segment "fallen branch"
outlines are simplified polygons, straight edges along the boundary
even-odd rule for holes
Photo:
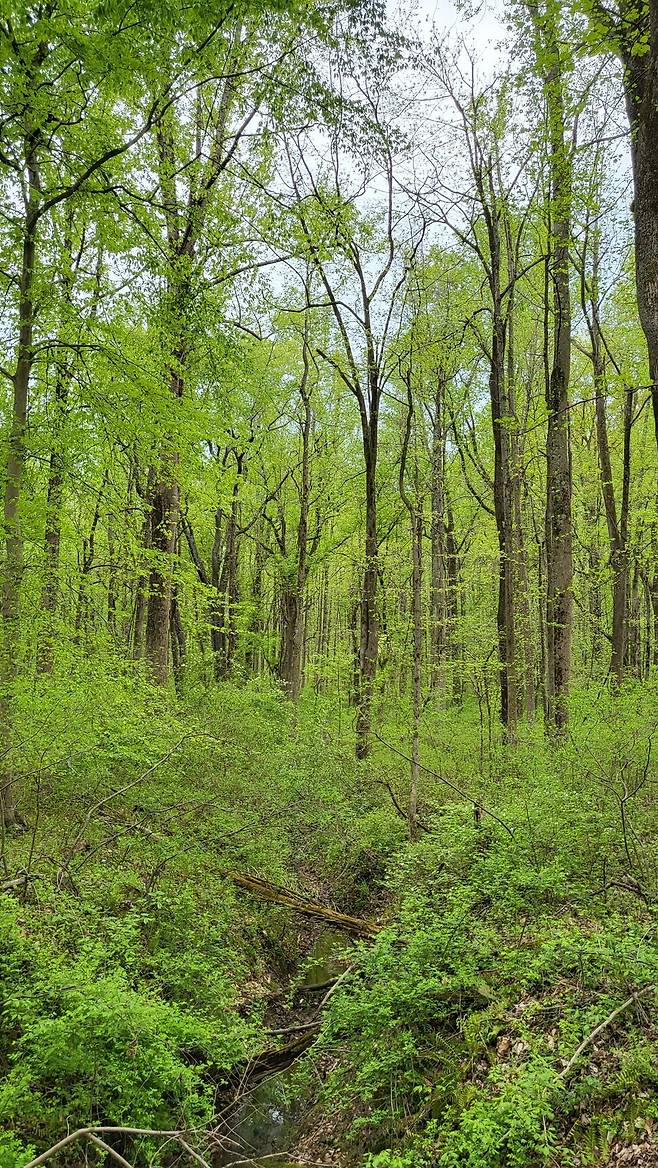
[[[270,1029],[269,1034],[273,1036],[285,1036],[296,1033],[307,1032],[311,1030],[317,1030],[319,1027],[319,1022],[315,1020],[310,1022],[298,1024],[283,1028]]]
[[[333,977],[331,978],[316,984],[308,985],[302,985],[295,988],[295,995],[313,994],[323,992],[325,992],[337,982],[337,977]]]
[[[24,887],[31,880],[41,879],[38,873],[24,873],[17,877],[4,880],[0,885],[0,891],[4,892],[9,891],[15,888]]]
[[[179,1130],[161,1130],[120,1126],[87,1126],[69,1133],[48,1149],[27,1163],[23,1168],[36,1168],[67,1146],[79,1139],[85,1139],[97,1146],[101,1146],[105,1151],[126,1168],[133,1167],[103,1140],[99,1137],[110,1134],[135,1135],[173,1139],[204,1168],[210,1168],[207,1162],[186,1143],[185,1138],[186,1132]]]
[[[240,1076],[240,1083],[261,1081],[288,1069],[315,1041],[320,1025],[319,1022],[311,1028],[301,1031],[282,1047],[265,1050],[252,1057],[244,1068]]]
[[[275,885],[261,878],[230,872],[229,877],[234,883],[262,899],[288,907],[294,911],[313,918],[322,920],[336,928],[363,937],[373,937],[380,932],[381,926],[374,923],[339,912],[329,907],[301,896],[292,890]]]
[[[345,969],[328,990],[322,999],[318,1007],[318,1011],[322,1010],[322,1009],[341,985],[353,971],[353,967],[351,965]]]
[[[601,1033],[614,1022],[616,1018],[624,1012],[631,1006],[654,991],[656,987],[652,983],[632,995],[591,1031],[581,1043],[569,1060],[567,1064],[560,1073],[559,1077],[565,1079],[570,1073],[580,1056],[595,1039]]]

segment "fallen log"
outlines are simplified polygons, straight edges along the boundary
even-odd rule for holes
[[[243,1066],[239,1074],[231,1076],[243,1091],[245,1084],[252,1085],[288,1069],[315,1041],[320,1029],[320,1023],[318,1022],[295,1034],[293,1038],[280,1047],[270,1049],[260,1052],[252,1057],[247,1064]]]
[[[375,923],[341,913],[323,904],[303,897],[292,890],[278,886],[258,877],[231,872],[229,877],[236,885],[267,901],[285,906],[303,915],[323,921],[333,927],[364,938],[372,938],[381,930],[381,926]]]

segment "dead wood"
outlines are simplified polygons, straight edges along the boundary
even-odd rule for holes
[[[655,985],[649,984],[633,994],[627,999],[590,1032],[581,1043],[560,1073],[560,1078],[565,1079],[569,1076],[579,1058],[589,1045],[624,1012],[642,999],[655,991]]]
[[[381,926],[375,923],[341,913],[327,906],[306,898],[291,890],[278,886],[258,877],[231,872],[229,876],[235,884],[264,900],[285,906],[294,911],[317,920],[322,920],[333,927],[364,938],[374,937],[381,930]]]
[[[253,1056],[241,1072],[239,1078],[241,1089],[246,1082],[251,1085],[286,1070],[314,1043],[321,1025],[317,1023],[296,1036],[279,1048],[268,1049]]]

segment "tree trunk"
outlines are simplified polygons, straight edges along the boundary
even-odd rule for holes
[[[46,674],[53,672],[54,652],[55,622],[59,599],[59,566],[65,471],[65,455],[63,447],[63,429],[69,390],[69,373],[65,366],[59,365],[56,383],[54,409],[55,413],[53,443],[50,453],[46,505],[46,522],[44,536],[44,547],[45,561],[41,597],[43,624],[37,651],[37,671]]]
[[[288,695],[294,703],[298,700],[302,685],[304,634],[304,607],[308,560],[309,511],[311,486],[310,475],[310,445],[313,421],[308,383],[310,364],[307,336],[305,332],[303,346],[304,369],[299,389],[303,409],[301,429],[302,445],[302,458],[299,519],[297,528],[295,578],[292,588],[285,588],[282,597],[282,633],[279,676]]]
[[[413,636],[411,779],[408,815],[410,840],[415,840],[417,833],[417,807],[420,772],[420,723],[422,711],[422,666],[423,644],[422,595],[422,554],[423,518],[417,457],[414,461],[414,494],[412,499],[406,490],[405,481],[407,458],[412,432],[414,413],[411,370],[407,380],[407,415],[400,462],[399,483],[400,496],[409,516],[412,554],[412,614]]]
[[[176,583],[172,584],[171,608],[170,612],[171,618],[171,638],[173,673],[176,692],[179,697],[182,693],[184,672],[186,663],[187,651],[187,645],[178,602],[178,591]]]
[[[145,647],[145,655],[149,664],[152,680],[158,685],[165,685],[168,679],[169,667],[169,638],[173,561],[179,512],[179,489],[176,480],[162,478],[162,471],[155,483],[151,500],[151,537],[150,552],[152,564],[148,584]]]
[[[109,476],[106,469],[96,497],[95,505],[88,536],[83,539],[82,552],[82,557],[79,562],[80,574],[75,622],[76,641],[81,641],[81,634],[88,631],[90,626],[93,622],[90,618],[91,614],[89,584],[88,578],[94,563],[96,547],[95,543],[96,533],[100,519],[102,499]]]
[[[447,602],[447,632],[449,657],[452,664],[452,699],[456,705],[460,705],[463,697],[463,672],[459,664],[463,655],[462,646],[458,637],[460,564],[459,553],[455,536],[454,519],[449,501],[447,503],[446,546]]]
[[[432,427],[431,471],[431,525],[430,532],[431,554],[430,609],[430,652],[432,665],[430,677],[430,684],[432,692],[445,688],[445,673],[447,608],[446,557],[444,468],[445,458],[445,436],[443,423],[445,384],[444,376],[439,372],[437,380]]]
[[[217,680],[227,680],[232,676],[237,639],[237,605],[239,601],[238,584],[238,533],[239,485],[243,470],[244,455],[237,455],[237,477],[233,489],[231,508],[227,519],[222,570],[218,585],[220,612],[216,641],[217,646],[216,669],[215,673]]]
[[[158,685],[166,685],[169,672],[169,644],[171,599],[176,541],[180,512],[180,498],[177,478],[179,458],[177,451],[165,450],[162,454],[159,466],[152,477],[150,504],[150,554],[151,566],[148,583],[145,646],[145,655],[149,665],[152,680]],[[183,398],[184,388],[183,372],[188,352],[183,341],[172,352],[169,376],[169,392],[174,400]],[[187,307],[189,291],[185,285],[174,293],[170,293],[175,307],[177,329],[182,329]]]
[[[108,632],[111,638],[116,641],[117,635],[117,590],[116,567],[116,534],[114,526],[114,516],[110,513],[108,517],[107,534],[108,552],[107,619]]]
[[[623,416],[623,457],[621,505],[618,512],[613,479],[606,410],[607,385],[604,347],[599,316],[599,235],[596,230],[594,234],[589,306],[583,294],[583,305],[587,318],[591,344],[591,358],[594,378],[596,433],[601,485],[610,549],[610,565],[612,577],[612,649],[610,671],[618,685],[623,681],[626,656],[628,599],[628,515],[630,498],[631,442],[634,395],[632,389],[625,392]],[[585,286],[584,262],[581,287]]]
[[[44,568],[41,596],[41,609],[44,616],[37,652],[37,673],[52,673],[54,661],[55,622],[59,600],[59,578],[61,531],[65,475],[65,427],[72,370],[67,358],[59,357],[57,367],[53,408],[53,432],[49,462],[44,539]],[[69,210],[63,248],[65,263],[62,292],[63,310],[70,309],[73,284],[73,212]],[[100,259],[97,272],[100,279]]]
[[[513,674],[517,695],[517,713],[520,713],[521,697],[524,689],[526,715],[529,722],[534,721],[535,709],[534,650],[529,578],[525,539],[522,499],[523,467],[523,441],[517,424],[515,345],[515,290],[517,278],[516,252],[509,215],[504,216],[504,233],[507,257],[507,284],[508,298],[506,318],[507,333],[506,350],[506,408],[510,418],[515,420],[509,434],[509,518],[512,567],[511,593],[513,610],[518,612],[518,637],[513,614],[511,633],[514,641],[515,657]],[[517,659],[519,641],[523,651],[523,671]]]
[[[499,554],[497,621],[500,682],[501,718],[508,741],[515,742],[518,711],[518,695],[514,590],[515,549],[510,430],[511,407],[508,398],[505,374],[505,323],[502,310],[500,280],[501,270],[500,242],[497,217],[493,214],[485,212],[489,231],[493,320],[491,342],[491,358],[489,384],[494,445],[494,502]]]
[[[646,52],[636,53],[635,27],[630,21],[628,30],[621,24],[618,34],[624,67],[626,104],[631,131],[631,152],[634,187],[635,264],[638,310],[647,346],[655,433],[658,444],[658,0],[648,0],[648,34]]]
[[[14,721],[13,710],[14,688],[19,670],[20,630],[20,596],[23,571],[23,541],[20,517],[20,506],[26,459],[26,434],[29,386],[33,360],[34,303],[33,298],[39,180],[35,153],[31,150],[27,162],[29,193],[28,208],[23,240],[19,294],[19,331],[15,371],[12,379],[13,389],[12,415],[5,472],[4,503],[5,558],[0,613],[2,620],[2,640],[0,664],[0,735],[3,745],[4,766],[0,778],[0,816],[6,826],[16,821],[16,811],[13,784],[13,761]]]
[[[554,0],[549,0],[542,18],[532,9],[538,41],[537,53],[540,69],[544,69],[544,90],[547,108],[549,143],[549,166],[551,187],[550,272],[552,283],[553,332],[552,362],[547,386],[546,401],[548,413],[546,447],[546,605],[547,707],[549,727],[561,733],[567,725],[571,662],[572,611],[572,557],[571,502],[572,490],[569,407],[571,333],[570,264],[572,179],[571,146],[564,138],[567,132],[558,23]]]
[[[144,652],[144,645],[148,600],[148,573],[140,566],[136,587],[136,591],[132,655],[134,660],[141,660]],[[150,503],[153,487],[153,482],[149,481],[145,490],[140,485],[138,468],[135,474],[135,485],[137,494],[142,500],[144,504],[144,511],[140,543],[142,556],[148,555],[151,547],[151,529],[152,517]],[[149,479],[154,478],[152,469],[149,473]]]
[[[516,531],[517,581],[516,593],[518,600],[522,635],[525,672],[525,699],[526,715],[529,722],[534,722],[536,709],[535,688],[535,649],[533,637],[533,625],[528,560],[523,522],[520,482],[515,492],[514,499],[515,512],[514,521]],[[515,474],[520,477],[520,459],[516,464]]]
[[[371,727],[373,691],[378,659],[378,622],[377,605],[378,553],[376,479],[377,453],[377,418],[370,417],[370,423],[364,436],[364,447],[366,478],[365,503],[365,562],[360,610],[359,677],[359,687],[356,722],[356,754],[359,759],[367,758],[371,751]]]

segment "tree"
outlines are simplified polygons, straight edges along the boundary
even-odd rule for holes
[[[288,144],[291,183],[295,198],[293,213],[300,229],[305,255],[317,273],[337,330],[337,351],[318,349],[319,356],[332,367],[358,404],[365,475],[365,527],[363,579],[360,602],[359,655],[359,685],[356,726],[356,756],[366,758],[371,750],[371,715],[374,682],[377,670],[379,622],[377,608],[378,561],[377,478],[380,416],[384,391],[391,374],[387,345],[395,316],[400,311],[401,297],[423,235],[423,227],[414,229],[407,211],[399,209],[391,129],[382,121],[374,96],[366,95],[372,118],[371,170],[383,174],[386,190],[383,223],[355,212],[351,205],[368,191],[368,175],[358,179],[357,190],[349,191],[348,166],[337,141],[332,144],[333,170],[328,174],[313,174],[302,139]],[[408,223],[411,231],[406,240],[402,235],[403,224]],[[344,285],[346,279],[352,283],[345,302]]]

